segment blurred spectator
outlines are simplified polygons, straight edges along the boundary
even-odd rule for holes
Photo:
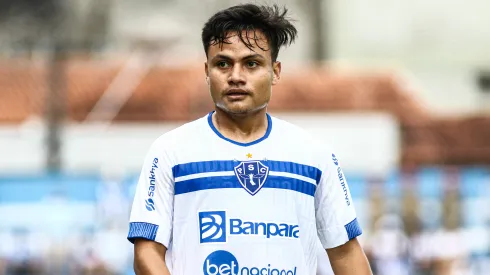
[[[467,273],[467,269],[465,265],[465,261],[467,253],[467,249],[465,244],[464,237],[461,230],[448,230],[443,228],[443,229],[438,230],[432,234],[432,240],[431,244],[434,267],[434,275],[442,275],[463,274]]]
[[[368,240],[366,245],[366,249],[371,258],[373,268],[377,273],[379,275],[406,275],[410,274],[409,255],[409,240],[404,231],[402,221],[399,216],[392,214],[387,214],[380,217],[375,223],[374,230]]]
[[[113,227],[111,228],[103,229],[98,231],[95,236],[94,247],[95,256],[100,260],[106,271],[106,274],[122,274],[132,265],[130,255],[131,257],[132,244],[127,241],[127,231],[123,229],[119,229],[118,227]]]
[[[0,240],[2,240],[2,245],[0,245],[0,275],[6,275],[7,264],[7,260],[9,253],[10,247],[12,247],[12,239],[6,231],[0,231]]]
[[[95,233],[91,228],[81,233],[79,237],[74,241],[74,245],[71,251],[70,259],[71,263],[70,267],[71,274],[90,275],[108,275],[110,274],[104,265],[103,261],[99,258],[96,249]]]
[[[467,264],[467,247],[461,230],[455,230],[439,229],[432,231],[426,230],[415,236],[412,241],[412,252],[415,264],[415,274],[447,275],[460,274],[468,274],[469,270]]]
[[[11,232],[11,236],[2,241],[6,248],[4,251],[6,255],[6,273],[9,275],[20,275],[39,274],[43,274],[42,260],[36,252],[35,249],[35,244],[30,236],[31,232],[27,229],[23,228],[16,228]]]

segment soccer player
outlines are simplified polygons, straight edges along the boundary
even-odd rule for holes
[[[364,253],[356,238],[361,232],[347,183],[337,158],[321,141],[317,141],[302,129],[268,114],[267,107],[273,86],[280,81],[281,64],[277,59],[280,48],[293,42],[298,32],[286,16],[288,11],[275,6],[261,6],[246,4],[220,11],[210,18],[202,30],[202,40],[207,59],[204,69],[211,96],[215,104],[215,110],[203,117],[162,135],[151,146],[145,160],[132,207],[128,238],[134,245],[134,268],[137,275],[170,274],[166,266],[172,266],[172,275],[311,275],[317,272],[318,238],[326,251],[335,274],[344,275],[353,274],[357,275],[372,274]],[[167,248],[172,250],[171,264],[165,262]]]

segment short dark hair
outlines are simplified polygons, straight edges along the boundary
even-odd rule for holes
[[[253,45],[248,36],[244,38],[242,34],[245,31],[253,31],[256,38],[255,30],[260,30],[267,38],[271,52],[272,61],[275,62],[278,56],[280,47],[289,45],[294,42],[297,35],[297,29],[290,23],[290,19],[286,17],[288,10],[284,7],[281,9],[275,4],[271,6],[260,6],[253,4],[242,4],[225,9],[214,14],[205,24],[202,31],[202,42],[207,57],[209,46],[219,44],[221,48],[224,43],[230,43],[226,41],[230,32],[237,32],[240,39],[248,48],[252,50]],[[256,42],[254,38],[252,38],[257,46],[260,47]]]

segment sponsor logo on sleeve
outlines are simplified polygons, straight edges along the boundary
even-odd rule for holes
[[[344,194],[344,198],[345,200],[347,205],[350,206],[351,203],[349,197],[349,193],[346,182],[345,177],[343,173],[341,168],[339,167],[338,166],[337,170],[339,181],[341,185]]]
[[[152,164],[152,166],[149,172],[149,180],[148,197],[145,201],[145,206],[147,210],[151,212],[155,210],[155,204],[153,199],[156,189],[156,177],[155,172],[157,168],[158,170],[158,162],[159,162],[158,158],[154,158]]]
[[[337,157],[336,158],[335,154],[332,154],[332,159],[335,165],[338,166],[339,164]]]
[[[351,203],[349,197],[349,193],[345,177],[341,168],[339,165],[339,162],[335,154],[332,154],[332,159],[333,163],[337,166],[337,172],[340,184],[342,188],[344,194],[344,198],[346,202],[346,203],[349,207]]]

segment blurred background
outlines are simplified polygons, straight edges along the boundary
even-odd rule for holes
[[[490,274],[490,21],[488,0],[421,1],[391,0],[289,0],[274,2],[288,6],[299,30],[299,41],[280,52],[279,59],[283,64],[282,82],[274,88],[269,112],[307,129],[335,148],[346,174],[364,232],[361,239],[376,274],[432,274],[436,275],[471,274]],[[152,141],[160,135],[186,122],[203,116],[212,109],[203,71],[204,53],[200,39],[201,29],[208,17],[219,10],[241,2],[228,0],[0,0],[0,274],[132,274],[132,245],[126,241],[128,218],[136,181],[145,155]]]

